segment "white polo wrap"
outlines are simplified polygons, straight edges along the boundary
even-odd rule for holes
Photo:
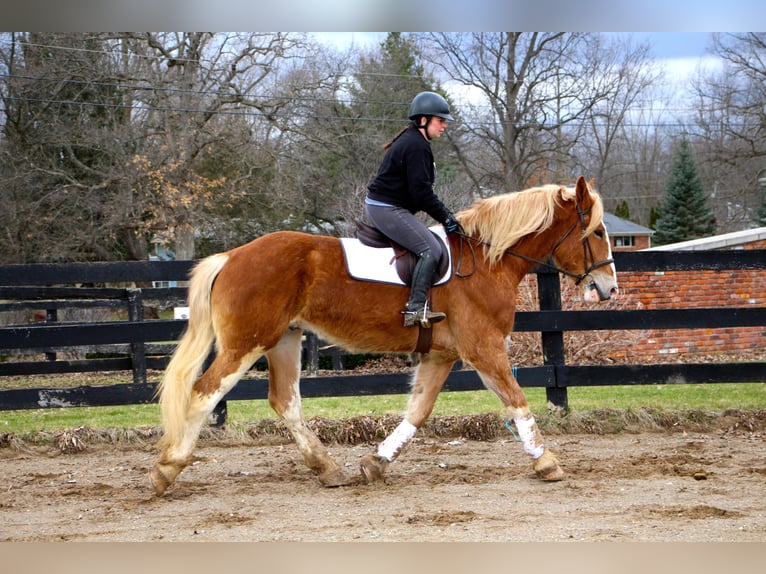
[[[529,415],[526,417],[522,417],[513,419],[522,442],[524,450],[535,459],[539,458],[544,452],[544,445],[537,445],[534,416]]]
[[[406,420],[403,420],[389,436],[379,445],[378,452],[378,456],[382,457],[391,462],[402,448],[412,439],[418,429]]]

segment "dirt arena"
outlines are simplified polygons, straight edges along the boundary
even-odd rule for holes
[[[0,541],[465,541],[766,541],[766,434],[763,429],[737,423],[727,428],[707,429],[703,432],[676,430],[614,434],[572,433],[548,434],[548,445],[559,454],[567,479],[557,483],[544,483],[535,479],[527,456],[509,433],[485,442],[458,437],[417,437],[390,468],[384,485],[357,484],[335,489],[322,488],[302,462],[294,445],[283,440],[250,440],[227,444],[219,440],[201,440],[194,460],[162,499],[154,496],[146,475],[156,455],[150,441],[119,445],[97,442],[74,454],[64,454],[50,446],[5,445],[0,451]],[[375,449],[374,442],[331,446],[332,455],[354,475],[360,458]]]

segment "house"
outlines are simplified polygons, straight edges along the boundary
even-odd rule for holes
[[[646,249],[651,247],[651,237],[655,232],[651,229],[621,218],[613,214],[604,212],[603,221],[609,235],[613,251],[630,251]]]

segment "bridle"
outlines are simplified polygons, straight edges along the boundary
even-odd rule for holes
[[[595,270],[613,263],[613,257],[596,262],[589,239],[585,234],[587,227],[585,217],[592,209],[582,210],[578,202],[575,203],[579,220],[573,223],[559,240],[555,243],[547,260],[545,261],[530,257],[515,251],[510,248],[506,249],[504,253],[566,275],[574,280],[575,285],[578,285]],[[583,237],[582,241],[584,262],[587,267],[583,273],[575,273],[553,264],[553,257],[556,251],[577,227],[578,223]],[[462,233],[457,233],[461,236],[460,247],[460,252],[458,256],[458,262],[455,273],[459,277],[464,278],[469,277],[475,272],[476,264],[476,256],[472,242],[489,247],[491,244]],[[466,274],[460,270],[462,262],[463,239],[468,239],[474,265],[470,273]]]

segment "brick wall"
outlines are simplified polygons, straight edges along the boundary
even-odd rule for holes
[[[618,272],[621,295],[629,308],[644,309],[723,307],[766,307],[766,270],[727,271]],[[766,327],[742,327],[719,329],[682,329],[648,330],[640,340],[633,343],[633,352],[641,356],[688,353],[708,353],[724,351],[743,351],[762,348],[766,345]]]
[[[754,270],[638,272],[620,272],[618,268],[619,297],[602,308],[625,309],[643,309],[725,307],[766,307],[766,270]],[[766,348],[766,326],[712,329],[675,329],[610,332],[609,343],[604,349],[605,353],[623,359],[630,357],[658,358],[689,353],[745,352]],[[574,288],[568,281],[562,280],[562,308],[567,309],[582,309],[593,308],[582,303],[578,288]],[[536,301],[536,276],[529,275],[520,286],[528,305],[530,296]],[[766,249],[766,240],[744,245],[744,249]],[[624,343],[624,351],[620,351],[619,340]]]

